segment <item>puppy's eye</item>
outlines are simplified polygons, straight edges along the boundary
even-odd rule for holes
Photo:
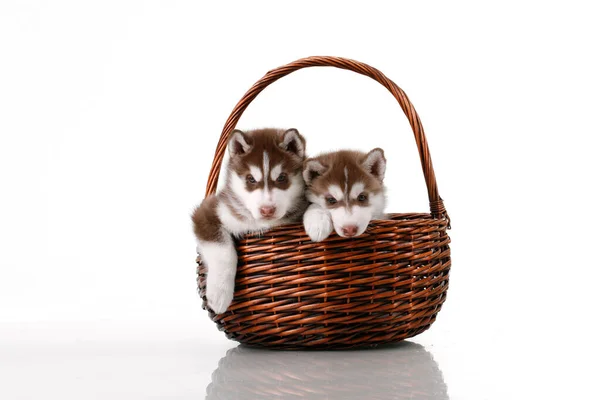
[[[283,173],[282,173],[277,177],[276,181],[280,183],[284,183],[287,182],[288,179],[287,174]]]
[[[251,184],[255,184],[256,182],[255,178],[251,175],[249,174],[248,176],[247,174],[246,181]]]
[[[361,202],[365,202],[367,199],[367,195],[363,193],[361,193],[357,198],[358,201]]]
[[[326,196],[326,198],[325,199],[328,204],[336,204],[337,202],[337,201],[334,197],[330,196]]]

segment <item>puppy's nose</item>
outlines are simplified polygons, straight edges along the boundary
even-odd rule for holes
[[[273,206],[263,206],[261,207],[260,208],[260,212],[261,216],[266,217],[271,217],[275,214],[276,208]]]
[[[345,236],[350,237],[355,236],[358,230],[358,227],[355,225],[347,225],[349,226],[344,226],[342,227],[342,231]]]

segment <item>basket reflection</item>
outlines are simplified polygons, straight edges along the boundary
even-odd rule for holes
[[[427,399],[437,400],[448,399],[447,388],[441,371],[430,353],[417,343],[403,342],[401,344],[366,350],[332,351],[275,351],[251,348],[241,345],[228,351],[220,361],[218,367],[212,374],[212,380],[207,389],[207,399],[342,399],[410,399],[414,400]]]

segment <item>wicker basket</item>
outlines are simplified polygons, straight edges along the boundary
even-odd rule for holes
[[[404,92],[377,69],[356,61],[334,57],[308,57],[272,70],[250,88],[233,110],[225,125],[218,143],[207,184],[206,196],[215,192],[222,162],[230,134],[247,106],[269,84],[301,68],[316,66],[330,66],[354,71],[378,81],[392,93],[408,118],[414,133],[428,190],[431,213],[390,214],[390,219],[372,221],[364,234],[356,238],[346,239],[333,235],[321,243],[310,242],[301,224],[281,226],[261,235],[249,234],[237,242],[238,266],[233,303],[224,314],[216,314],[207,306],[205,294],[205,270],[198,256],[197,282],[204,308],[208,309],[210,317],[229,338],[248,345],[286,349],[309,348],[345,348],[397,342],[427,330],[434,321],[446,297],[450,266],[450,240],[446,232],[450,222],[440,197],[425,135],[418,115]]]

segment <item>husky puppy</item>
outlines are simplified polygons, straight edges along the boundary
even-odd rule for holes
[[[323,154],[317,157],[307,159],[304,164],[303,176],[307,186],[306,197],[311,203],[304,215],[303,221],[306,232],[312,241],[318,242],[324,240],[335,230],[340,237],[352,237],[360,235],[364,232],[372,219],[382,218],[386,202],[385,189],[383,182],[386,166],[386,161],[383,150],[378,147],[367,153],[345,150]]]
[[[226,185],[218,194],[209,196],[194,210],[192,217],[194,232],[198,241],[197,250],[207,268],[206,294],[209,307],[218,314],[225,312],[231,303],[233,298],[237,261],[237,255],[233,238],[252,232],[261,232],[277,226],[300,221],[308,204],[304,196],[305,186],[302,175],[302,168],[305,157],[305,140],[296,129],[281,130],[275,129],[261,129],[245,132],[238,130],[233,131],[228,146],[230,158],[226,168]]]

